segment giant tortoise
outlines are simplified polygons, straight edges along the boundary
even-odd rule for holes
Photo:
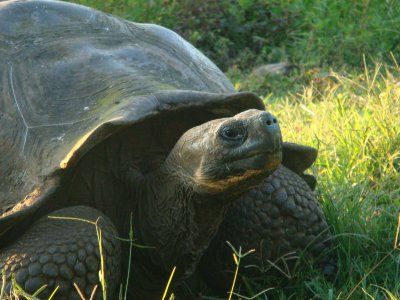
[[[228,208],[235,214],[234,200],[252,198],[258,203],[268,202],[269,184],[265,179],[280,167],[283,152],[283,164],[291,168],[305,164],[314,153],[300,146],[283,143],[277,119],[266,111],[261,99],[251,93],[236,93],[232,85],[217,67],[198,51],[175,33],[160,26],[133,23],[75,4],[45,0],[17,1],[0,2],[0,267],[5,271],[7,292],[14,288],[11,277],[27,292],[32,293],[47,283],[47,288],[39,295],[48,296],[57,286],[56,299],[79,299],[77,289],[88,298],[97,284],[96,299],[101,299],[106,292],[108,299],[115,299],[120,285],[127,277],[130,243],[120,241],[133,232],[134,243],[129,284],[129,299],[160,299],[171,270],[176,266],[173,287],[192,274],[217,231]],[[318,210],[319,231],[324,231],[328,226]],[[275,210],[269,218],[280,219],[280,213]],[[315,199],[303,198],[304,204]],[[311,215],[317,205],[311,204]],[[255,193],[254,189],[267,193]]]

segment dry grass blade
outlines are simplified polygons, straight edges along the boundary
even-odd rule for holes
[[[162,297],[162,300],[165,300],[167,294],[169,289],[170,284],[174,275],[176,268],[176,267],[175,265],[171,273],[165,289],[164,293]]]
[[[231,300],[234,293],[234,290],[236,283],[241,259],[251,253],[255,251],[255,249],[252,249],[243,254],[242,255],[242,250],[240,246],[239,245],[239,250],[237,251],[232,244],[228,241],[226,241],[227,243],[231,248],[233,252],[233,258],[235,262],[236,266],[236,267],[232,284],[229,294],[229,296],[228,300]]]
[[[389,257],[397,250],[398,250],[398,247],[396,247],[390,251],[385,255],[368,271],[359,281],[350,292],[346,297],[345,300],[348,300],[367,277],[371,274]]]
[[[74,282],[73,284],[81,299],[82,300],[86,300],[83,294],[77,284]]]
[[[394,242],[394,248],[398,248],[400,246],[398,242],[398,238],[400,229],[400,212],[399,210],[398,217],[398,221],[396,231]]]
[[[387,299],[392,300],[399,300],[399,298],[397,297],[392,293],[386,289],[380,286],[375,285],[371,285],[377,287],[379,289],[383,290],[387,296]]]
[[[16,297],[21,296],[28,300],[40,300],[40,299],[33,295],[30,295],[24,291],[22,287],[16,282],[15,276],[13,273],[12,278],[12,282],[13,292]]]
[[[105,267],[103,251],[102,244],[102,232],[100,227],[99,226],[99,222],[101,219],[101,217],[98,217],[95,222],[88,220],[80,218],[73,217],[53,216],[48,216],[48,218],[55,219],[78,221],[87,223],[91,224],[95,226],[96,233],[98,241],[99,250],[100,254],[100,262],[101,266],[99,272],[99,279],[102,287],[103,299],[106,300],[107,298],[107,293],[106,295],[107,288],[107,284],[105,278]],[[81,298],[81,299],[85,300],[84,296],[83,295],[78,286],[74,283],[74,286],[78,292],[78,293]],[[90,299],[95,295],[97,289],[97,285],[96,285],[93,290]]]
[[[236,266],[236,267],[233,280],[232,283],[231,290],[230,288],[229,296],[228,300],[231,300],[236,283],[239,267],[239,260],[235,253],[233,253],[233,258],[235,262]],[[240,252],[240,249],[239,250]]]
[[[101,269],[99,272],[99,277],[102,288],[103,298],[105,300],[107,299],[107,293],[106,295],[107,287],[107,283],[105,279],[105,268],[103,251],[102,244],[102,233],[101,229],[98,225],[98,223],[100,219],[100,217],[96,220],[95,224],[98,241],[99,248],[100,254]]]
[[[73,217],[54,216],[48,216],[48,218],[53,219],[70,220],[85,222],[93,225],[96,225],[96,222],[90,221],[85,219]]]
[[[59,288],[59,286],[57,286],[52,293],[48,299],[49,300],[53,299],[54,295],[55,295]],[[0,299],[1,300],[1,297]]]
[[[131,275],[131,270],[132,254],[134,237],[133,236],[133,225],[132,221],[133,215],[131,212],[130,216],[130,220],[129,237],[129,249],[128,266],[126,279],[126,283],[124,297],[123,299],[126,300],[128,291],[129,279]],[[121,297],[118,299],[122,299]]]
[[[253,296],[249,297],[233,292],[232,294],[238,297],[239,297],[239,299],[251,300],[256,298],[266,293],[271,290],[276,289],[273,287],[269,288],[268,288],[258,293]]]
[[[4,299],[6,284],[6,276],[4,268],[2,271],[2,284],[0,296],[0,300],[3,299]]]
[[[90,298],[90,300],[93,300],[95,295],[96,295],[96,290],[97,292],[98,285],[95,285],[95,286],[92,291]]]

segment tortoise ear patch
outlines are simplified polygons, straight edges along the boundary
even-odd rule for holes
[[[313,164],[317,158],[318,150],[312,147],[297,144],[293,143],[285,142],[283,143],[282,158],[282,164],[289,169],[298,174],[301,174]]]

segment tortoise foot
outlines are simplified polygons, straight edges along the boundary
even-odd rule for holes
[[[121,252],[116,229],[109,219],[98,210],[83,206],[76,206],[55,211],[37,221],[16,241],[0,251],[0,268],[5,271],[7,292],[11,294],[11,289],[17,289],[12,283],[12,278],[14,274],[16,282],[26,293],[33,294],[44,285],[48,285],[38,296],[47,298],[58,287],[54,299],[81,299],[74,284],[74,282],[81,292],[88,300],[97,284],[94,299],[103,299],[102,286],[99,280],[99,272],[101,268],[101,259],[103,257],[105,281],[107,285],[106,291],[109,299],[112,299],[117,287],[119,277]],[[96,219],[97,227],[101,232],[101,251],[99,246],[98,233],[96,229]],[[60,217],[56,219],[51,216]]]

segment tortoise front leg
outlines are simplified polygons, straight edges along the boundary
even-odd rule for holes
[[[267,178],[258,186],[252,189],[231,204],[215,238],[206,252],[199,266],[204,279],[213,289],[225,295],[232,283],[233,274],[235,267],[232,257],[232,249],[226,244],[227,240],[237,249],[241,246],[243,253],[255,248],[255,252],[245,257],[240,265],[255,265],[264,270],[270,275],[274,268],[267,261],[272,261],[279,265],[279,260],[285,259],[287,264],[294,266],[294,256],[304,252],[315,259],[320,264],[323,273],[329,277],[334,276],[336,265],[335,256],[331,252],[333,247],[328,225],[322,210],[309,185],[298,175],[284,166],[280,166],[271,176]],[[261,275],[257,268],[241,268],[241,274],[253,277]]]
[[[89,299],[96,284],[97,288],[95,299],[102,299],[102,287],[99,280],[99,272],[101,268],[101,256],[103,257],[108,299],[113,299],[119,280],[121,259],[120,242],[116,239],[117,232],[114,226],[108,218],[98,210],[83,206],[76,206],[62,209],[53,212],[48,216],[58,216],[62,219],[56,219],[45,216],[37,221],[20,237],[16,241],[0,251],[0,268],[5,270],[7,281],[7,292],[9,293],[12,286],[11,279],[13,273],[17,282],[26,292],[32,294],[42,286],[47,285],[46,289],[39,295],[40,298],[49,296],[58,285],[59,288],[54,299],[81,299],[72,283],[76,283],[85,298]],[[84,220],[97,223],[101,231],[102,252],[100,251],[96,226]]]

